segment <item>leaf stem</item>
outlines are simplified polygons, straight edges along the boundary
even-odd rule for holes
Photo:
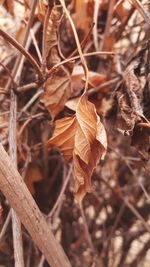
[[[73,21],[71,17],[64,1],[65,0],[59,0],[63,8],[65,13],[66,13],[66,17],[67,16],[69,21],[72,28],[72,30],[74,34],[74,36],[76,43],[79,54],[80,55],[81,63],[83,67],[85,75],[85,89],[83,90],[87,91],[88,85],[89,74],[87,73],[89,72],[88,69],[86,61],[83,54],[81,46],[79,40],[77,32],[74,25]]]
[[[66,64],[67,63],[75,60],[81,58],[80,55],[75,56],[70,58],[68,58],[62,61],[55,65],[48,71],[47,78],[59,67],[62,65]],[[86,57],[100,55],[106,55],[113,56],[116,54],[113,52],[97,51],[96,52],[84,53],[83,56]]]
[[[43,80],[43,76],[40,68],[38,64],[31,55],[24,47],[11,36],[8,33],[4,32],[1,28],[0,31],[0,35],[5,39],[13,46],[18,50],[25,56],[35,69],[39,76],[39,78]]]

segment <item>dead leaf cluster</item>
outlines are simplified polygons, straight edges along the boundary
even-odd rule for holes
[[[7,33],[0,43],[0,74],[0,140],[8,152],[11,145],[8,137],[13,126],[9,115],[16,117],[16,134],[14,138],[17,143],[17,157],[18,169],[36,202],[65,250],[73,267],[90,266],[127,267],[147,267],[149,263],[149,231],[150,185],[149,181],[150,127],[150,62],[149,19],[150,7],[148,1],[123,1],[109,0],[95,1],[91,0],[61,1],[35,0],[36,8],[32,15],[33,1],[28,0],[10,1],[0,1],[2,9],[6,11],[4,16],[6,22],[7,16],[18,23],[14,33],[10,31],[8,23],[1,27],[0,33]],[[0,243],[0,265],[14,266],[13,250],[10,224],[4,225],[9,219],[9,206],[5,197],[1,194],[2,203]],[[35,267],[48,266],[44,258],[35,246],[27,233],[23,230],[25,265]],[[16,96],[17,110],[14,115],[10,107],[12,90]],[[14,68],[20,53],[25,56],[15,71]],[[20,10],[21,21],[16,16],[16,10]],[[23,44],[24,36],[27,36],[27,44]],[[30,24],[30,14],[34,22]],[[20,74],[16,80],[16,70]],[[73,200],[76,199],[79,205]],[[5,230],[3,235],[3,226]]]

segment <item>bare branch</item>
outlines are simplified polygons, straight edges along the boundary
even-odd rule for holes
[[[62,262],[64,267],[70,267],[71,265],[68,260],[60,245],[56,241],[53,234],[49,228],[39,209],[26,186],[22,178],[10,160],[7,154],[2,145],[0,145],[0,188],[14,210],[15,210],[23,224],[30,234],[36,244],[42,252],[50,265],[53,267],[62,267]]]

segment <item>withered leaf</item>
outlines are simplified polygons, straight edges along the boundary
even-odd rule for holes
[[[84,88],[85,81],[85,77],[83,67],[80,65],[73,67],[73,71],[71,77],[72,93],[72,97],[77,96],[79,95]],[[107,76],[103,74],[92,71],[89,71],[89,76],[88,83],[89,81],[88,88],[88,89],[97,87],[98,86],[107,80]]]
[[[100,159],[103,158],[106,152],[107,144],[107,139],[105,130],[103,125],[100,121],[100,119],[96,112],[95,106],[88,101],[86,92],[81,97],[77,106],[76,112],[76,116],[69,118],[62,119],[56,122],[56,127],[54,132],[54,136],[47,142],[47,147],[58,146],[65,158],[70,160],[73,156],[74,171],[75,177],[75,196],[80,204],[87,192],[91,192],[92,189],[91,184],[91,176],[95,167]]]
[[[135,125],[136,118],[136,114],[133,111],[130,105],[129,98],[127,94],[123,89],[122,87],[120,90],[116,92],[116,98],[118,106],[117,109],[117,114],[116,127],[122,130],[128,130],[132,131]]]
[[[45,84],[45,92],[42,101],[43,101],[45,106],[50,113],[52,117],[54,117],[63,109],[66,102],[69,98],[71,94],[71,86],[70,75],[66,68],[65,69],[62,65],[59,69],[48,78]]]
[[[143,109],[141,104],[143,100],[143,89],[141,85],[140,81],[136,75],[135,75],[134,71],[140,62],[133,61],[126,69],[124,73],[124,77],[128,94],[130,100],[130,104],[134,113],[140,116],[143,116]]]
[[[63,13],[63,11],[62,6],[58,5],[54,5],[54,6],[51,11],[47,27],[46,35],[45,40],[45,51],[47,63],[48,68],[50,68],[50,66],[54,66],[56,64],[60,62],[60,58],[58,46],[58,41],[59,43],[58,37],[59,25],[60,27],[61,20]]]
[[[76,115],[78,125],[75,137],[75,143],[73,157],[74,168],[75,178],[75,196],[79,203],[81,203],[84,197],[87,192],[91,192],[92,187],[91,186],[91,176],[95,167],[100,159],[103,158],[106,152],[107,144],[107,139],[105,130],[103,125],[100,121],[100,119],[96,112],[95,106],[87,100],[87,95],[83,94],[77,106]]]
[[[73,67],[73,71],[71,77],[71,91],[72,89],[71,99],[68,100],[65,104],[65,106],[74,111],[76,111],[76,107],[79,99],[77,96],[81,95],[82,90],[84,89],[85,81],[85,77],[83,67],[80,65]],[[107,76],[103,74],[99,74],[99,73],[93,71],[89,71],[88,88],[88,90],[92,88],[94,88],[98,86],[107,80]],[[108,88],[104,88],[104,90],[101,90],[97,95],[97,99],[94,99],[95,105],[100,106],[104,91],[108,90]],[[93,99],[92,100],[93,102]]]
[[[55,117],[63,108],[66,102],[70,96],[71,94],[71,80],[70,75],[71,69],[66,66],[61,66],[56,69],[56,70],[52,72],[50,76],[47,80],[45,84],[45,92],[42,99],[43,103],[50,113],[52,117]],[[49,68],[54,66],[61,61],[61,59],[58,47],[58,30],[62,14],[62,7],[55,5],[57,6],[54,6],[51,12],[47,29],[46,39],[45,42],[45,51],[47,67]]]
[[[124,72],[124,79],[125,83],[120,86],[119,87],[117,91],[116,89],[117,110],[117,117],[116,126],[122,130],[128,130],[132,131],[134,128],[137,122],[138,122],[142,119],[140,118],[145,118],[143,112],[143,91],[145,84],[145,83],[142,78],[137,75],[136,76],[136,71],[139,67],[139,61],[137,60],[132,61],[127,67]]]
[[[46,143],[47,148],[50,148],[54,146],[57,146],[60,150],[66,160],[68,161],[72,159],[73,152],[74,146],[74,138],[76,130],[77,123],[76,118],[74,115],[73,117],[69,117],[58,120],[56,122],[54,134],[52,138]]]

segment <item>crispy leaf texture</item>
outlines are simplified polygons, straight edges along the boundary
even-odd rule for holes
[[[68,65],[64,66],[61,66],[51,73],[50,77],[47,80],[44,87],[45,91],[42,100],[45,106],[50,113],[53,118],[63,109],[66,102],[69,98],[71,94],[71,76],[70,78],[71,69],[66,66]],[[45,45],[46,62],[48,69],[49,69],[54,66],[61,61],[61,57],[60,52],[58,48],[58,42],[59,44],[58,36],[59,26],[61,22],[62,12],[62,7],[58,5],[59,6],[55,5],[52,9],[49,20],[47,30]]]
[[[103,125],[100,121],[100,119],[96,112],[95,106],[88,101],[86,92],[81,97],[77,106],[76,112],[76,116],[71,117],[63,119],[57,121],[53,137],[47,142],[47,147],[50,148],[54,146],[57,146],[67,160],[71,160],[73,158],[74,169],[75,181],[75,197],[80,204],[87,192],[92,192],[91,178],[93,171],[97,164],[100,159],[104,157],[107,147],[107,139],[105,130]]]
[[[74,115],[73,117],[69,117],[61,119],[56,121],[55,130],[52,138],[46,143],[47,148],[50,148],[56,146],[59,148],[62,154],[67,161],[69,161],[72,159],[72,155],[74,147],[74,138],[76,130],[77,123],[76,118]]]
[[[45,84],[45,92],[42,100],[43,100],[45,106],[50,113],[53,118],[63,109],[66,102],[69,98],[71,94],[71,83],[69,71],[64,67],[62,66],[48,78]]]
[[[77,125],[77,129],[75,137],[75,143],[73,155],[74,168],[75,178],[75,196],[79,203],[81,202],[87,192],[91,192],[92,188],[91,183],[91,176],[95,167],[100,159],[100,158],[104,157],[106,151],[107,145],[107,139],[105,130],[103,125],[100,121],[100,119],[97,114],[94,105],[87,100],[87,96],[85,93],[81,98],[78,104],[76,113]]]

